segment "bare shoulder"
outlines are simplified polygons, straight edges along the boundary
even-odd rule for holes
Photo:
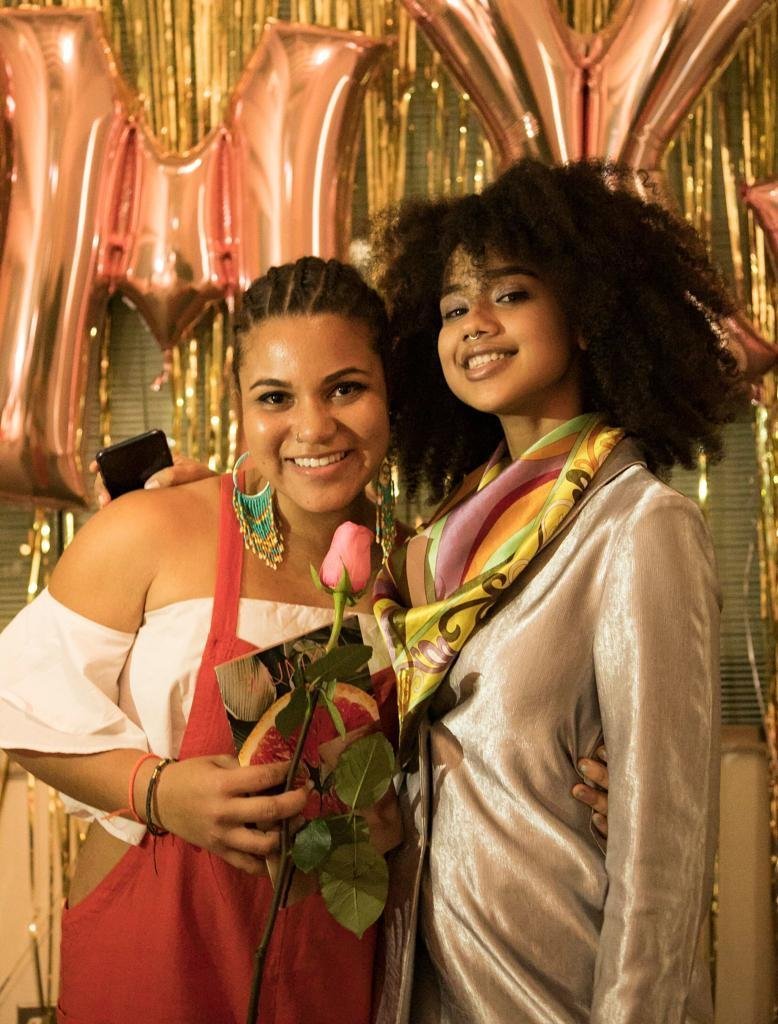
[[[215,531],[219,492],[219,478],[214,477],[177,487],[129,493],[114,501],[95,515],[82,527],[57,564],[50,583],[51,595],[76,612],[110,627],[133,632],[141,622],[149,589],[160,574],[166,574],[183,550],[192,553]]]

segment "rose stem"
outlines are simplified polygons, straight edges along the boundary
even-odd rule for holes
[[[254,968],[246,1024],[256,1024],[262,982],[267,953],[279,910],[285,905],[294,864],[291,858],[289,846],[289,820],[284,819],[281,829],[280,869],[269,914],[258,946],[254,955]],[[319,700],[322,685],[320,681],[312,687],[313,699],[309,702],[286,779],[285,792],[291,789]],[[345,594],[334,593],[335,612],[330,636],[324,653],[329,653],[335,646],[341,631],[346,600]]]

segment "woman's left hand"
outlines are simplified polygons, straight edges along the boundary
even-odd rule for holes
[[[595,759],[584,758],[579,760],[578,767],[587,782],[575,784],[572,790],[572,794],[575,798],[593,809],[594,813],[592,819],[594,825],[601,834],[607,837],[608,831],[608,794],[609,780],[607,764],[607,752],[604,746],[600,746],[595,752]]]

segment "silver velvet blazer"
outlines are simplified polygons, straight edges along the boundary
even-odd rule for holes
[[[419,768],[407,776],[402,795],[407,840],[394,856],[390,897],[385,916],[385,974],[379,986],[378,1024],[676,1024],[712,1021],[709,977],[697,950],[710,894],[717,824],[719,696],[718,643],[720,599],[708,530],[697,507],[648,472],[635,445],[619,443],[552,541],[539,553],[488,620],[473,634],[431,707],[419,737]],[[604,738],[611,777],[608,847],[591,828],[589,809],[571,798],[579,757],[590,755]]]

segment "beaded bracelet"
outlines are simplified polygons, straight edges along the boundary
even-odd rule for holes
[[[157,825],[153,821],[152,811],[154,792],[160,776],[165,767],[177,760],[174,758],[164,758],[158,762],[154,769],[150,778],[147,790],[145,808],[146,826],[150,834],[155,837],[166,835],[169,831]]]

